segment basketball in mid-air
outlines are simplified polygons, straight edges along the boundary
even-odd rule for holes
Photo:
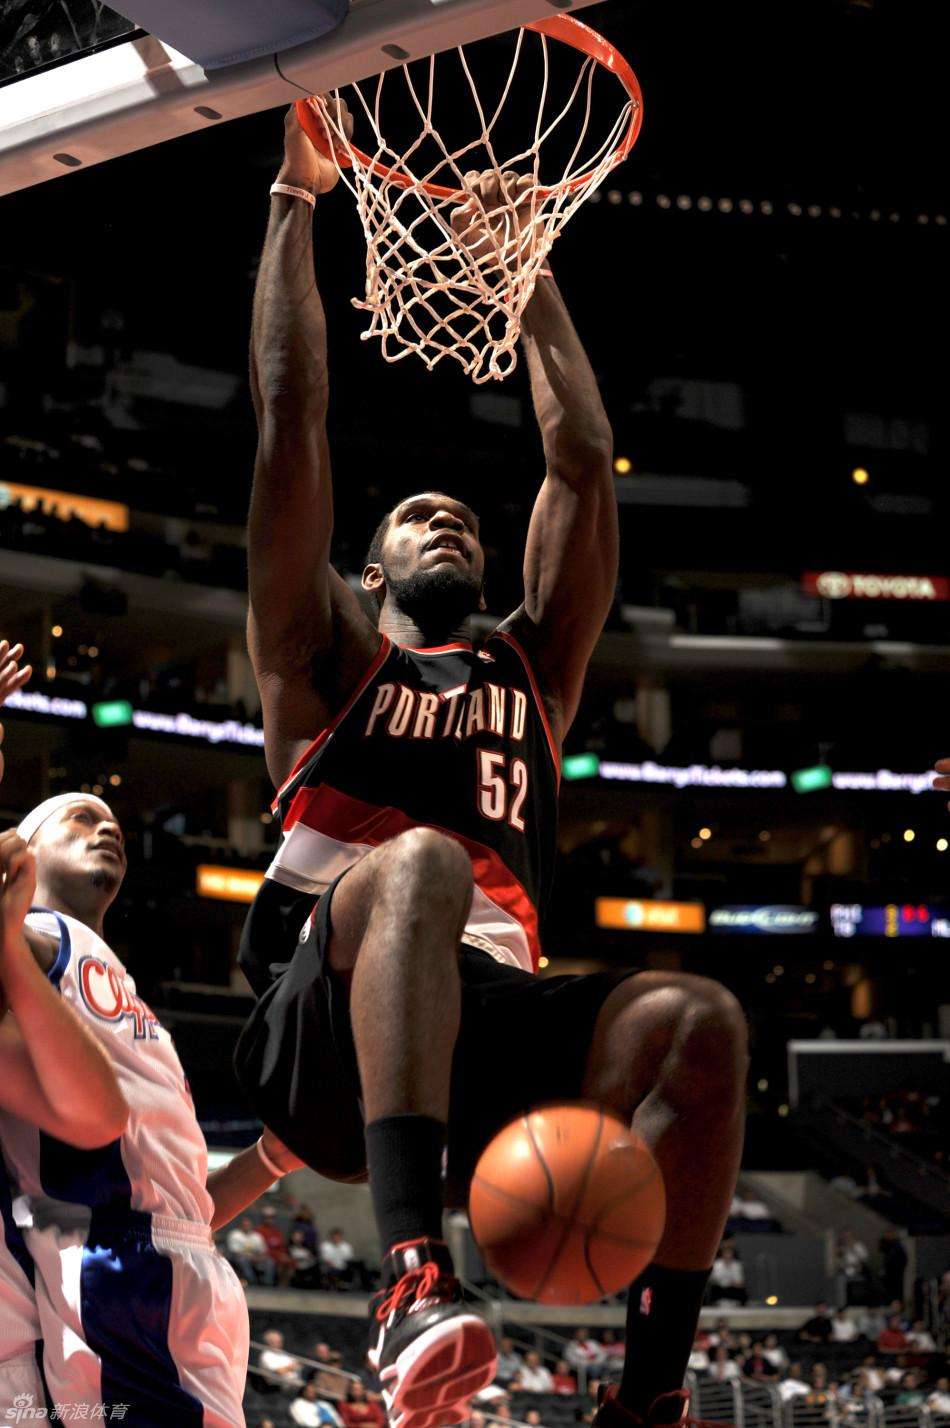
[[[661,1172],[646,1143],[608,1112],[587,1104],[563,1104],[540,1109],[511,1122],[488,1145],[477,1163],[470,1191],[469,1214],[473,1235],[489,1270],[503,1285],[523,1298],[557,1304],[585,1304],[613,1294],[631,1283],[652,1259],[664,1230],[665,1192]]]

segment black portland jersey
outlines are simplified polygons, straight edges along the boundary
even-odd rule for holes
[[[478,650],[465,641],[422,650],[397,646],[384,636],[378,653],[343,709],[309,746],[278,794],[273,810],[280,813],[283,837],[267,877],[301,893],[321,895],[335,878],[377,845],[415,826],[434,827],[458,841],[471,857],[475,887],[465,940],[516,966],[535,971],[539,957],[538,918],[548,895],[553,869],[557,824],[558,754],[528,659],[512,635],[496,630]]]

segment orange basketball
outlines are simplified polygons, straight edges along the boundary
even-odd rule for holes
[[[472,1232],[486,1264],[497,1279],[520,1297],[549,1303],[582,1305],[613,1294],[631,1283],[652,1259],[665,1225],[665,1192],[661,1172],[647,1145],[609,1113],[590,1105],[564,1104],[537,1110],[509,1124],[490,1142],[477,1163],[470,1191],[469,1213]]]

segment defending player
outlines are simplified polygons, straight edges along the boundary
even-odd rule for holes
[[[328,560],[334,509],[326,420],[328,377],[325,318],[314,278],[309,195],[322,195],[337,183],[336,168],[309,145],[291,111],[286,120],[284,161],[273,200],[254,305],[251,380],[260,433],[249,522],[250,646],[263,704],[267,763],[278,792],[284,839],[246,925],[242,962],[261,1000],[238,1047],[238,1074],[264,1119],[314,1168],[341,1179],[368,1175],[386,1259],[387,1291],[377,1308],[372,1348],[394,1428],[422,1428],[464,1417],[466,1400],[494,1374],[495,1348],[482,1322],[461,1301],[441,1231],[443,1150],[448,1151],[447,1199],[460,1204],[478,1152],[501,1125],[538,1102],[585,1095],[627,1117],[651,1145],[665,1176],[669,1216],[657,1257],[630,1291],[626,1371],[599,1409],[600,1427],[680,1422],[689,1411],[682,1384],[704,1288],[728,1212],[741,1152],[746,1061],[744,1018],[732,995],[706,979],[671,973],[537,979],[538,921],[553,871],[560,744],[576,713],[587,665],[615,591],[618,543],[611,433],[590,366],[553,280],[541,279],[524,315],[524,350],[548,469],[532,514],[524,560],[524,602],[476,650],[466,638],[466,618],[482,605],[483,558],[477,518],[465,503],[425,485],[391,511],[375,534],[361,579],[379,607],[378,627]],[[497,178],[479,181],[489,211]]]
[[[0,1109],[79,1148],[96,1148],[120,1136],[129,1113],[106,1055],[69,1006],[58,996],[37,966],[22,930],[34,891],[33,860],[15,833],[0,834]],[[45,1402],[39,1362],[42,1346],[35,1294],[33,1263],[13,1216],[13,1197],[4,1164],[0,1159],[0,1417],[18,1401],[40,1409]],[[0,705],[29,679],[31,667],[18,668],[23,649],[0,639]],[[3,729],[0,725],[0,783],[3,776]]]
[[[47,800],[2,838],[25,867],[36,861],[36,903],[25,919],[25,937],[45,975],[107,1053],[130,1110],[128,1123],[100,1149],[74,1149],[58,1137],[59,1127],[40,1128],[0,1111],[0,1135],[16,1197],[16,1220],[33,1263],[48,1392],[57,1405],[125,1405],[124,1421],[135,1428],[237,1428],[244,1423],[242,1407],[248,1344],[247,1300],[235,1273],[215,1249],[211,1233],[264,1191],[276,1177],[264,1157],[284,1172],[300,1164],[270,1133],[222,1169],[207,1176],[207,1150],[171,1037],[137,993],[132,979],[104,940],[103,919],[124,878],[126,860],[121,829],[108,805],[93,795],[70,793]]]

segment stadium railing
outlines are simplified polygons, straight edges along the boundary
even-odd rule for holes
[[[788,1420],[784,1417],[782,1401],[774,1385],[737,1379],[724,1382],[714,1382],[689,1373],[686,1380],[698,1417],[705,1421],[734,1425],[734,1428],[786,1428]]]

